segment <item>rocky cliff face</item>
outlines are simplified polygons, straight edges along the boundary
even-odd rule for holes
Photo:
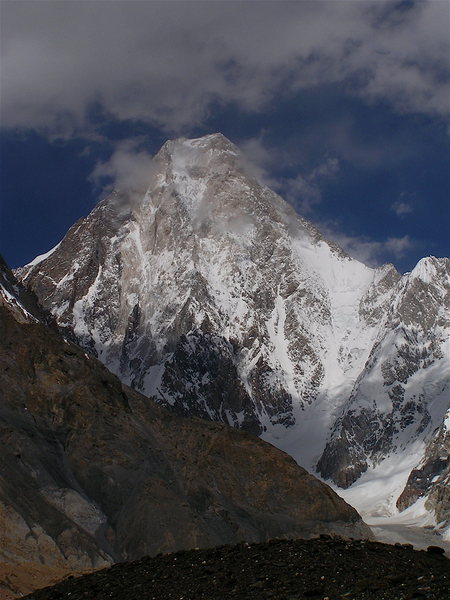
[[[80,345],[103,362],[126,383],[181,413],[220,421],[258,434],[291,454],[300,463],[345,488],[395,454],[418,453],[416,465],[436,428],[440,427],[449,404],[448,318],[449,260],[426,258],[412,272],[402,277],[389,265],[373,270],[344,254],[336,245],[328,243],[312,225],[294,213],[282,199],[249,175],[238,149],[220,134],[199,139],[168,141],[153,160],[151,185],[145,192],[128,195],[116,192],[97,206],[88,217],[74,225],[58,247],[19,271],[23,283],[32,289],[63,330],[72,332]]]
[[[389,309],[384,317],[384,322],[361,376],[354,387],[350,397],[334,427],[331,437],[318,464],[319,470],[325,477],[330,477],[343,487],[350,485],[372,464],[379,464],[388,453],[396,453],[401,455],[412,441],[428,438],[424,433],[432,432],[442,423],[449,405],[450,393],[449,333],[450,329],[450,261],[446,259],[426,258],[419,262],[415,269],[398,281]]]
[[[31,318],[25,321],[7,306],[0,306],[0,328],[2,339],[0,351],[0,525],[2,532],[1,561],[9,563],[41,563],[53,568],[85,569],[155,553],[195,547],[205,547],[242,540],[259,541],[275,537],[307,537],[320,532],[336,532],[357,537],[371,535],[357,513],[330,489],[296,465],[292,459],[263,441],[220,424],[182,418],[168,412],[149,399],[124,386],[102,364],[75,345],[64,341],[57,332]]]
[[[21,282],[17,280],[0,254],[0,306],[6,308],[13,316],[16,321],[25,323],[30,322],[39,322],[48,324],[51,320],[50,316],[43,311],[34,293],[23,286]]]
[[[420,462],[410,473],[405,488],[397,501],[398,509],[403,510],[413,505],[417,500],[425,498],[425,506],[436,515],[436,520],[442,528],[447,527],[450,523],[450,410],[443,424],[436,432],[427,446],[423,457]]]

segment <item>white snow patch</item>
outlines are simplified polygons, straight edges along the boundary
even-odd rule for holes
[[[377,465],[371,467],[351,486],[345,490],[332,485],[333,489],[350,504],[355,507],[363,518],[369,523],[376,523],[377,519],[383,522],[387,520],[392,523],[403,522],[398,520],[401,514],[395,505],[406,484],[411,470],[417,466],[423,456],[425,445],[423,441],[417,441],[410,445],[409,449],[398,454],[394,453]]]
[[[37,265],[45,260],[50,256],[57,250],[61,243],[60,241],[59,243],[46,253],[36,256],[33,260],[24,267],[25,268],[33,267]]]
[[[155,365],[149,368],[146,373],[142,387],[145,393],[145,395],[153,397],[160,401],[167,402],[165,403],[173,404],[173,399],[164,395],[161,391],[162,378],[165,370],[165,360],[161,364]],[[167,356],[167,360],[171,359]]]
[[[289,393],[293,396],[297,396],[297,391],[294,380],[294,367],[289,356],[288,347],[289,343],[285,335],[285,325],[286,317],[285,302],[282,297],[278,294],[275,300],[275,305],[270,318],[267,323],[267,329],[269,337],[274,349],[272,355],[275,360],[283,371],[285,384]]]

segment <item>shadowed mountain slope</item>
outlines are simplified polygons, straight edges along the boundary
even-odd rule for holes
[[[176,416],[121,383],[96,359],[88,356],[78,346],[64,341],[58,333],[22,312],[22,301],[16,300],[12,311],[7,301],[0,308],[0,525],[3,535],[0,560],[11,563],[43,563],[51,567],[94,568],[120,560],[135,559],[144,555],[242,541],[261,541],[276,537],[306,537],[325,531],[360,537],[370,536],[370,531],[355,511],[326,486],[297,465],[293,459],[263,441],[224,425]]]

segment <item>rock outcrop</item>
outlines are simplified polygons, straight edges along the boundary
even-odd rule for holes
[[[403,510],[414,504],[419,498],[426,498],[425,506],[436,515],[436,520],[442,528],[449,528],[450,524],[450,410],[443,425],[438,429],[428,445],[421,461],[411,472],[405,487],[397,502],[398,509]]]

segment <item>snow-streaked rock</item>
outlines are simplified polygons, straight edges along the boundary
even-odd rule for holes
[[[0,562],[19,565],[19,570],[28,562],[30,575],[37,564],[63,570],[94,569],[118,561],[136,559],[147,554],[246,541],[260,541],[276,538],[310,537],[323,533],[366,538],[372,534],[356,512],[326,485],[297,465],[293,459],[260,439],[218,423],[175,415],[124,385],[99,362],[76,345],[65,341],[58,332],[38,321],[17,320],[12,306],[0,306],[0,329],[2,337],[0,348]],[[17,585],[17,594],[25,588]]]
[[[450,408],[442,425],[437,430],[428,444],[422,459],[409,474],[408,480],[402,493],[397,500],[397,507],[402,511],[422,502],[424,511],[431,511],[435,517],[435,523],[443,533],[445,538],[450,542]]]
[[[152,161],[150,188],[130,195],[116,192],[99,204],[88,217],[75,224],[60,244],[48,256],[21,269],[19,275],[54,316],[62,329],[73,332],[80,345],[100,358],[124,382],[182,413],[219,420],[255,433],[291,454],[299,463],[344,487],[352,484],[365,472],[388,465],[391,457],[414,455],[416,465],[449,406],[448,316],[449,260],[424,258],[411,273],[401,277],[390,264],[374,270],[347,256],[334,244],[328,243],[312,225],[297,215],[280,197],[254,179],[236,147],[219,134],[194,140],[169,140]]]
[[[350,485],[370,466],[382,462],[388,454],[405,454],[413,441],[429,439],[434,430],[442,424],[450,402],[450,260],[431,258],[422,259],[413,271],[400,279],[395,288],[389,308],[384,317],[385,321],[376,340],[366,365],[352,391],[350,398],[344,406],[319,464],[319,469],[323,476],[332,478],[343,487]]]

